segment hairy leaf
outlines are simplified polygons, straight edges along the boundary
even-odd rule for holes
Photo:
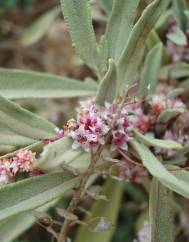
[[[154,30],[156,29],[152,29],[152,30],[148,36],[147,41],[146,41],[148,49],[152,49],[154,47],[158,44],[162,42],[161,41],[156,31]]]
[[[168,0],[156,0],[149,4],[148,6],[144,11],[142,15],[137,22],[134,27],[130,34],[127,45],[118,64],[118,72],[119,76],[118,76],[120,84],[119,87],[119,94],[122,94],[125,89],[126,85],[128,85],[133,81],[135,77],[142,58],[143,53],[145,46],[144,44],[148,36],[148,35],[153,28],[155,24],[164,10],[165,10],[168,4]]]
[[[181,45],[181,46],[185,45],[186,47],[187,43],[187,38],[183,31],[178,27],[177,26],[174,30],[174,32],[171,32],[167,34],[167,38],[177,45]]]
[[[61,0],[62,10],[66,21],[68,25],[73,44],[75,47],[80,56],[84,61],[84,62],[96,71],[98,72],[99,67],[98,64],[98,49],[96,40],[93,27],[92,24],[92,20],[90,11],[89,6],[89,1],[87,0]]]
[[[182,108],[179,108],[175,109],[167,109],[161,113],[158,117],[157,122],[157,124],[164,125],[168,123],[171,119],[176,117],[181,114],[184,113],[184,109]]]
[[[152,238],[152,242],[173,242],[173,234],[174,228],[173,223],[173,216],[172,199],[172,192],[154,178],[152,181],[150,195],[149,207],[150,215],[151,230]]]
[[[185,0],[173,0],[174,5],[175,7],[177,18],[181,28],[184,30],[182,31],[185,31],[187,27],[187,18],[185,14],[185,10],[187,10],[187,6],[186,5]]]
[[[0,69],[0,95],[7,98],[51,98],[72,97],[87,96],[94,95],[96,91],[96,85],[93,85],[93,83],[85,83],[77,80],[66,78],[59,76],[48,74],[22,70],[18,70]]]
[[[139,0],[131,0],[133,1],[125,0],[115,0],[117,1],[113,1],[113,9],[109,20],[108,23],[105,36],[108,42],[109,58],[112,58],[117,63],[125,47],[130,33],[132,29],[134,24],[134,20],[136,16],[136,12],[139,2]]]
[[[82,150],[78,149],[79,150],[73,150],[71,146],[72,146],[73,141],[70,137],[65,137],[61,139],[45,146],[40,158],[38,162],[36,162],[35,167],[40,168],[47,170],[50,170],[57,167],[62,165],[63,169],[64,165],[68,165],[71,169],[78,169],[78,171],[81,171],[86,170],[89,164],[90,160],[90,153],[87,153]]]
[[[139,86],[139,95],[141,96],[145,96],[152,95],[155,93],[157,84],[159,77],[160,68],[161,64],[162,54],[162,43],[159,43],[159,44],[152,48],[149,52],[146,57],[141,75],[141,78]]]
[[[183,196],[187,198],[189,198],[189,190],[188,183],[187,183],[175,176],[172,172],[167,170],[163,165],[153,154],[145,145],[141,144],[136,141],[132,141],[131,144],[134,149],[135,149],[142,161],[144,165],[148,170],[157,180],[170,189]]]
[[[165,149],[175,149],[177,150],[182,148],[182,145],[181,145],[174,141],[168,140],[164,140],[158,139],[151,137],[148,135],[143,135],[136,130],[134,130],[134,134],[136,139],[140,142],[148,146],[153,147],[157,147]]]
[[[16,215],[22,212],[28,211],[47,203],[61,196],[66,192],[70,190],[74,187],[78,185],[79,178],[74,178],[72,175],[64,173],[55,173],[51,174],[41,176],[34,177],[24,180],[11,184],[3,186],[0,190],[0,221],[8,218],[11,216]]]
[[[40,17],[24,30],[22,35],[21,38],[21,43],[26,46],[34,44],[37,42],[46,34],[50,27],[56,19],[60,12],[60,9],[56,8],[51,10],[50,10],[41,15]]]
[[[171,64],[163,67],[161,68],[160,77],[162,79],[169,79],[167,78],[177,79],[185,77],[189,77],[189,65],[187,63],[181,62],[179,63]]]
[[[98,0],[98,2],[100,2],[106,12],[109,13],[111,12],[113,3],[113,0]]]
[[[10,242],[14,239],[16,238],[30,227],[32,226],[36,219],[28,212],[25,212],[18,215],[11,216],[11,217],[5,220],[3,220],[0,224],[0,234],[1,242]],[[56,200],[55,201],[48,203],[45,205],[41,207],[36,209],[37,212],[41,212],[45,211],[55,204]]]
[[[123,183],[121,182],[116,181],[109,178],[106,182],[103,188],[102,193],[104,195],[108,198],[108,202],[104,201],[95,201],[91,209],[92,217],[88,216],[85,221],[87,224],[88,222],[90,227],[90,221],[94,220],[93,219],[102,217],[107,219],[112,225],[113,226],[105,231],[100,231],[95,233],[90,231],[85,227],[81,227],[78,232],[75,242],[95,242],[97,241],[110,242],[114,231],[115,230],[115,226],[117,219],[118,214],[122,195],[123,191]],[[112,196],[112,194],[116,194],[116,196]]]
[[[55,136],[55,130],[54,132],[55,127],[54,125],[43,119],[20,107],[14,103],[0,96],[0,130],[2,134],[2,136],[0,136],[0,144],[19,145],[25,144],[29,144],[33,142],[33,140],[37,140]]]
[[[105,102],[106,101],[112,103],[114,99],[116,94],[116,89],[117,85],[116,80],[117,82],[117,73],[115,64],[113,60],[111,58],[109,61],[109,69],[106,74],[104,78],[101,82],[98,89],[96,99],[96,103],[103,106]]]

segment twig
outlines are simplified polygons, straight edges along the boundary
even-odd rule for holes
[[[129,162],[133,164],[142,168],[145,168],[143,164],[140,163],[133,160],[129,157],[120,149],[118,149],[119,153]]]
[[[92,154],[91,161],[89,166],[82,179],[79,187],[76,191],[67,209],[68,212],[73,213],[74,213],[80,200],[86,185],[89,178],[93,173],[93,170],[94,172],[98,160],[103,149],[103,147],[104,146],[100,145],[97,150],[95,154]],[[67,219],[66,218],[62,226],[60,233],[58,237],[58,242],[66,242],[66,240],[69,228],[71,221]]]

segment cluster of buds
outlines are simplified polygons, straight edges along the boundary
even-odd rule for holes
[[[185,34],[187,39],[187,45],[179,45],[175,43],[168,39],[166,43],[166,48],[168,53],[170,57],[170,61],[173,63],[180,62],[180,61],[184,61],[188,62],[189,60],[189,30],[187,30]],[[177,24],[172,24],[170,28],[169,29],[168,33],[174,33],[177,26],[175,25]]]
[[[68,135],[74,140],[72,148],[76,149],[80,147],[89,152],[91,148],[95,147],[97,145],[102,145],[106,142],[110,143],[112,151],[117,149],[126,150],[128,149],[128,141],[133,138],[133,128],[137,129],[144,134],[152,130],[160,113],[167,109],[182,108],[186,108],[182,101],[178,99],[174,99],[168,100],[162,95],[158,96],[153,96],[150,101],[141,100],[140,102],[129,103],[125,103],[120,110],[120,104],[112,103],[114,104],[107,103],[102,107],[97,106],[93,100],[88,100],[80,103],[78,110],[77,108],[78,114],[76,120],[69,120],[64,129],[64,135]],[[107,136],[108,136],[108,140],[106,141]]]
[[[16,155],[10,158],[8,158],[0,159],[0,185],[6,184],[13,180],[14,180],[15,175],[19,173],[30,172],[32,169],[32,165],[36,158],[35,157],[36,154],[29,150],[21,149],[16,153]]]

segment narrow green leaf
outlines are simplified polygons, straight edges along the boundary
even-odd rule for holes
[[[59,76],[48,74],[22,70],[18,70],[0,69],[0,94],[4,97],[12,99],[13,98],[57,98],[66,97],[64,98],[71,97],[90,96],[96,94],[96,85],[92,85],[95,83],[87,83],[72,79],[66,78]]]
[[[166,49],[157,33],[155,29],[152,29],[152,30],[148,36],[146,43],[149,50],[150,50],[158,44],[162,43],[162,58],[161,62],[163,62],[160,64],[165,65],[169,64],[168,63],[169,57]]]
[[[113,3],[113,0],[98,0],[98,1],[102,6],[107,13],[109,14],[111,12]]]
[[[173,1],[175,8],[177,17],[179,24],[183,31],[185,31],[187,27],[187,18],[185,14],[185,9],[187,12],[187,7],[185,1],[186,0],[175,0]]]
[[[185,155],[189,153],[189,144],[187,144],[183,147],[184,148],[179,151],[179,155],[182,154],[180,155]]]
[[[155,25],[155,30],[159,33],[163,33],[166,29],[167,31],[168,24],[173,17],[174,17],[173,14],[174,16],[172,9],[168,8],[170,9],[168,9],[163,13],[162,14],[159,19]]]
[[[139,85],[139,96],[145,96],[152,95],[155,93],[157,84],[159,77],[160,68],[161,64],[162,54],[162,47],[163,49],[162,43],[159,43],[159,44],[152,48],[149,52],[146,57],[141,75],[141,79]]]
[[[189,79],[185,79],[187,80],[182,81],[179,85],[178,87],[187,91],[189,90]]]
[[[168,165],[166,167],[173,170],[172,173],[173,174],[179,179],[187,183],[188,185],[189,181],[189,171],[188,171],[181,169],[179,171],[179,167],[178,166]]]
[[[49,137],[55,137],[55,126],[47,121],[20,107],[14,103],[8,100],[7,100],[0,96],[0,129],[2,136],[0,136],[0,144],[18,145],[25,144],[29,144],[33,142],[33,140],[38,140],[43,139]]]
[[[174,141],[168,140],[163,140],[154,138],[148,135],[143,135],[136,130],[133,131],[136,139],[140,142],[150,147],[157,147],[165,149],[175,149],[177,150],[182,148],[182,145],[181,145]]]
[[[26,230],[34,223],[35,219],[30,215],[26,213],[24,213],[22,214],[10,217],[9,219],[4,221],[5,222],[0,223],[0,234],[1,242],[9,242],[14,241],[12,240],[18,237],[18,236]]]
[[[0,190],[0,221],[8,218],[11,216],[16,215],[22,212],[28,211],[47,203],[61,196],[66,192],[78,185],[79,178],[74,178],[72,175],[64,173],[55,173],[42,176],[34,177],[4,186]]]
[[[134,27],[130,34],[127,45],[118,64],[118,76],[120,84],[119,87],[119,94],[122,94],[126,87],[126,85],[128,85],[133,81],[135,77],[142,58],[143,52],[145,47],[144,43],[145,43],[148,36],[148,35],[163,12],[166,8],[168,4],[168,0],[156,0],[149,4],[148,6],[144,11],[142,15],[137,22]]]
[[[174,225],[173,227],[174,221],[173,219],[174,215],[172,205],[172,192],[154,178],[152,181],[150,195],[149,208],[150,216],[151,230],[152,238],[152,242],[173,242],[174,238],[173,237]]]
[[[166,125],[170,120],[174,118],[183,113],[184,113],[184,109],[182,108],[178,108],[176,109],[167,109],[164,111],[158,116],[157,123],[158,124]]]
[[[0,223],[0,234],[1,242],[10,242],[12,241],[20,235],[30,227],[32,226],[36,219],[28,212],[25,212],[18,215],[12,216],[9,218],[5,220]],[[36,209],[36,211],[42,212],[45,211],[55,204],[56,200],[55,201],[48,203],[45,205],[41,207]]]
[[[148,36],[147,41],[146,41],[148,49],[152,49],[154,47],[158,44],[162,42],[161,41],[156,31],[154,30],[156,29],[152,29],[152,30]]]
[[[175,88],[168,93],[167,97],[168,99],[172,99],[176,98],[181,95],[185,93],[186,91],[187,93],[187,90],[183,88],[177,87],[179,88]]]
[[[55,8],[48,11],[43,14],[35,21],[29,26],[25,28],[21,37],[21,43],[26,46],[34,44],[40,40],[48,31],[50,27],[57,18],[60,12],[60,10],[59,8]]]
[[[95,242],[97,241],[110,242],[115,229],[117,219],[121,200],[123,191],[123,183],[110,179],[108,179],[105,184],[103,188],[102,193],[104,195],[108,198],[108,202],[104,201],[95,201],[91,209],[92,216],[87,217],[85,221],[86,222],[90,224],[91,220],[96,218],[103,217],[107,218],[111,223],[113,226],[108,230],[101,232],[99,232],[95,233],[90,231],[85,227],[81,227],[78,232],[75,242]],[[116,196],[114,195],[112,194],[116,194]]]
[[[99,57],[100,55],[99,61],[101,72],[101,73],[105,74],[107,72],[108,64],[109,64],[108,61],[108,44],[107,40],[104,35],[102,35],[100,40],[99,47]]]
[[[185,46],[187,45],[187,38],[183,31],[178,27],[177,26],[174,30],[174,32],[171,32],[167,34],[167,38],[173,42],[174,43],[178,45]]]
[[[89,5],[89,1],[87,0],[61,0],[62,10],[66,21],[68,25],[73,44],[75,46],[76,50],[87,65],[88,65],[93,69],[98,72],[99,67],[98,62],[98,49],[95,35],[94,30],[92,24],[92,20]]]
[[[172,173],[167,170],[163,165],[153,154],[145,145],[141,144],[136,141],[131,141],[131,144],[134,149],[138,154],[142,161],[144,165],[148,170],[157,180],[170,189],[183,196],[187,198],[189,198],[189,190],[188,183],[184,182],[183,180],[179,179]]]
[[[178,63],[172,64],[162,67],[161,69],[160,76],[161,79],[169,79],[167,78],[177,79],[185,77],[189,77],[189,64],[182,62]]]
[[[61,139],[49,144],[44,147],[43,152],[42,152],[38,162],[36,162],[35,166],[42,169],[49,170],[58,166],[59,166],[63,163],[64,157],[64,153],[72,148],[71,147],[71,146],[73,142],[70,137],[65,137]]]
[[[135,18],[136,16],[136,12],[139,2],[139,0],[131,0],[133,1],[125,0],[115,0],[117,1],[113,1],[113,7],[111,15],[109,20],[108,23],[106,31],[105,36],[108,42],[109,58],[115,59],[116,64],[119,59],[125,47],[130,33],[133,27]]]
[[[36,162],[35,167],[40,168],[47,170],[51,170],[65,164],[74,169],[77,169],[78,171],[82,171],[87,169],[90,162],[90,153],[87,153],[82,150],[73,150],[72,147],[73,140],[69,137],[65,137],[61,139],[45,146],[40,158],[39,157],[39,161]]]
[[[113,60],[111,58],[109,61],[109,68],[104,78],[101,82],[98,89],[96,99],[96,103],[103,106],[105,102],[113,102],[114,98],[115,98],[116,92],[117,82],[116,84],[117,78],[117,73],[115,64]]]

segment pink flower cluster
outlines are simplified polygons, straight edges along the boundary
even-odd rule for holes
[[[161,94],[163,95],[154,95],[151,100],[150,103],[152,110],[156,115],[158,115],[162,112],[167,109],[172,109],[181,108],[185,109],[186,107],[184,103],[179,99],[166,99],[165,95]]]
[[[32,165],[36,158],[35,157],[36,154],[29,150],[21,149],[16,153],[16,155],[10,158],[8,158],[0,159],[0,185],[6,184],[13,180],[15,176],[17,173],[30,172],[32,169]]]
[[[68,122],[64,128],[64,134],[70,136],[74,140],[72,148],[75,149],[80,147],[89,152],[91,148],[99,144],[104,144],[107,135],[109,132],[109,138],[108,142],[111,143],[112,150],[120,149],[127,150],[128,146],[128,141],[132,139],[133,135],[132,130],[134,127],[144,134],[150,130],[153,125],[155,125],[157,117],[160,113],[166,109],[179,108],[183,108],[186,106],[178,99],[166,100],[165,96],[161,95],[157,96],[153,96],[150,102],[144,101],[136,103],[125,104],[119,111],[119,105],[115,104],[105,103],[105,107],[100,107],[95,104],[93,100],[89,100],[82,102],[77,110],[78,112],[77,119],[68,121]]]
[[[81,146],[84,150],[89,151],[92,146],[94,146],[98,144],[104,144],[105,142],[105,137],[109,130],[109,128],[105,121],[103,117],[103,113],[99,110],[101,109],[94,105],[94,103],[90,100],[86,102],[81,102],[78,111],[77,121],[72,120],[68,122],[66,128],[65,132],[66,132],[73,138],[74,142],[72,146],[74,150],[75,149]]]

